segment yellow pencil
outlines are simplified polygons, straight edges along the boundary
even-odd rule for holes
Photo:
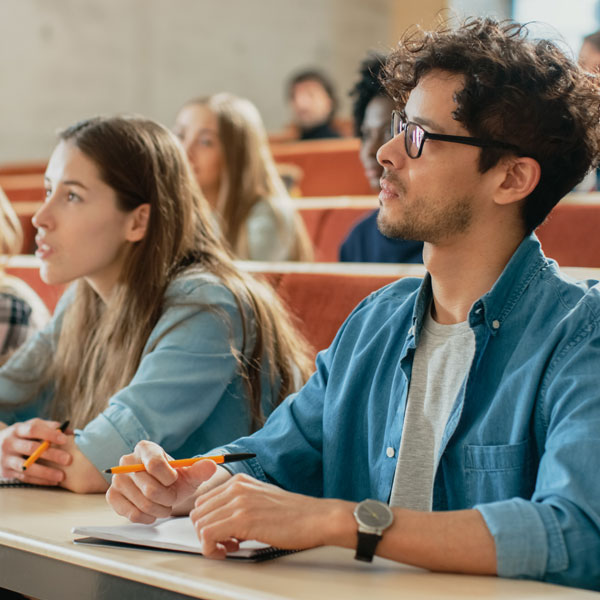
[[[178,468],[190,466],[199,461],[206,460],[210,460],[216,463],[227,463],[250,459],[255,457],[256,455],[252,453],[232,453],[232,454],[209,456],[203,456],[191,458],[168,461],[168,464],[174,468]],[[129,473],[145,471],[146,469],[145,465],[141,464],[133,464],[114,467],[104,470],[104,473],[117,474]]]
[[[22,466],[22,470],[24,471],[30,466],[37,461],[44,452],[49,448],[51,443],[45,439],[38,447],[24,462]],[[66,420],[58,429],[64,433],[69,424],[69,420]]]

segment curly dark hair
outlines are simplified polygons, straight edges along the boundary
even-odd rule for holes
[[[381,54],[370,54],[361,64],[359,72],[360,78],[353,87],[349,94],[354,100],[352,109],[355,133],[357,137],[361,137],[361,129],[367,106],[374,97],[381,96],[388,96],[387,92],[381,80],[386,60],[385,56]]]
[[[463,75],[465,84],[455,97],[457,107],[453,115],[474,137],[500,140],[517,147],[520,155],[534,158],[541,166],[540,182],[523,203],[523,220],[528,233],[534,230],[545,218],[558,201],[574,187],[598,161],[600,145],[600,79],[584,71],[574,63],[550,40],[529,40],[526,27],[512,21],[499,22],[491,18],[469,19],[455,30],[445,26],[436,31],[426,32],[416,29],[409,31],[386,63],[384,84],[399,109],[403,109],[410,93],[418,84],[422,77],[435,69]],[[481,149],[479,171],[484,172],[496,165],[501,158],[510,154],[512,150],[490,147]]]

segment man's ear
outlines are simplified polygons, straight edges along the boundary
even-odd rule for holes
[[[126,240],[133,242],[139,241],[145,237],[149,221],[150,213],[150,204],[146,203],[138,206],[129,214],[128,226],[126,234]]]
[[[505,205],[522,200],[528,196],[535,188],[539,181],[541,173],[541,168],[538,162],[534,159],[530,157],[510,157],[501,163],[504,176],[500,184],[496,190],[495,200],[497,204]]]

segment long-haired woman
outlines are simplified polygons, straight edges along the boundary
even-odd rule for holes
[[[49,326],[17,351],[0,371],[0,475],[39,484],[58,484],[77,492],[101,492],[108,486],[100,471],[113,465],[141,439],[158,440],[174,457],[185,457],[216,446],[260,426],[265,415],[306,377],[310,369],[303,345],[271,290],[237,269],[213,228],[213,220],[175,137],[159,124],[138,118],[96,118],[65,129],[45,171],[46,201],[33,218],[43,279],[50,284],[77,281],[64,295]],[[40,460],[23,472],[20,465],[42,439],[55,443]],[[75,435],[64,435],[55,428],[69,418]]]
[[[32,289],[21,280],[5,273],[4,269],[7,259],[11,256],[20,252],[23,240],[23,234],[19,219],[4,192],[0,188],[0,340],[0,364],[5,361],[8,355],[36,331],[44,327],[49,319],[48,311],[42,301]]]
[[[209,97],[191,100],[181,108],[176,118],[174,132],[181,139],[198,182],[217,218],[224,235],[237,258],[252,260],[312,260],[312,246],[304,225],[293,204],[277,171],[269,146],[266,132],[258,110],[250,101],[227,93],[220,93]]]

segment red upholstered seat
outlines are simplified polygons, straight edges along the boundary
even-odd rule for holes
[[[14,203],[21,202],[42,202],[45,195],[43,173],[29,174],[0,175],[0,186],[4,191],[9,200]]]
[[[396,275],[365,275],[317,273],[303,273],[284,273],[276,289],[278,294],[296,318],[298,327],[315,350],[319,351],[329,346],[343,322],[358,303],[372,292],[398,279]]]
[[[5,175],[16,175],[39,174],[44,174],[47,164],[47,160],[42,161],[23,162],[15,163],[4,163],[0,165],[0,176]]]
[[[554,259],[562,266],[585,267],[600,267],[600,203],[579,204],[566,202],[557,204],[546,221],[536,231],[546,255]],[[306,225],[315,249],[315,260],[321,262],[333,262],[338,260],[339,247],[354,225],[375,207],[341,205],[332,198],[330,207],[324,198],[318,207],[313,207],[314,203],[308,208],[304,208],[300,199],[296,201],[296,206]]]
[[[295,165],[302,170],[302,176],[298,186],[302,196],[319,196],[362,195],[372,193],[358,154],[360,143],[359,138],[344,138],[296,142],[292,142],[270,145],[276,162]]]
[[[553,210],[546,221],[536,231],[546,255],[554,259],[562,266],[600,267],[600,204],[581,204],[559,203]]]

